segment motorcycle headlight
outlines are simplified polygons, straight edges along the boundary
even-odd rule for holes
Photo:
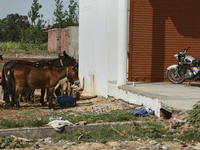
[[[178,59],[179,54],[175,54],[174,57],[176,57],[177,61]]]

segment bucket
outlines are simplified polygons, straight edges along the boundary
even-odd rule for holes
[[[61,106],[69,107],[77,105],[76,104],[76,98],[71,96],[64,96],[60,97],[56,97],[56,100],[59,104]]]

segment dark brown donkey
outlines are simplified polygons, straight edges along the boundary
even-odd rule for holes
[[[60,56],[60,54],[58,59],[49,60],[51,61],[41,60],[36,62],[32,62],[20,60],[12,60],[5,63],[2,69],[2,88],[4,92],[4,96],[3,100],[4,100],[8,103],[10,102],[9,98],[7,94],[6,88],[7,84],[6,77],[8,73],[8,72],[13,65],[18,64],[23,64],[32,66],[37,67],[43,67],[47,66],[52,67],[59,67],[63,66],[67,67],[68,66],[72,66],[76,64],[76,60],[68,55],[67,55],[65,51],[63,51],[63,56]],[[41,92],[40,103],[44,104],[44,99],[45,89],[42,89]],[[30,91],[35,89],[28,88],[29,92]],[[33,92],[32,94],[32,99],[33,97]],[[28,96],[30,96],[29,94]]]
[[[49,108],[51,109],[53,105],[52,103],[52,99],[53,93],[55,87],[59,81],[61,79],[67,76],[67,77],[71,83],[78,80],[78,64],[74,66],[62,67],[58,68],[46,67],[42,67],[40,68],[22,64],[17,64],[13,66],[12,66],[10,70],[10,72],[8,76],[8,90],[10,94],[15,95],[16,106],[19,108],[20,107],[18,98],[20,94],[24,89],[27,85],[32,88],[37,89],[42,89],[47,88],[47,98],[49,102]],[[14,105],[15,102],[12,99],[11,105]]]

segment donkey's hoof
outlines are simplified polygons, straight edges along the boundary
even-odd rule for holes
[[[46,103],[42,103],[42,106],[47,106],[47,104]]]
[[[10,103],[7,103],[7,102],[3,104],[3,106],[6,110],[7,109],[10,107]]]
[[[21,109],[21,106],[20,105],[16,105],[17,110],[18,109]]]

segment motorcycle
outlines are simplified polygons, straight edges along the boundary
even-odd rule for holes
[[[184,52],[180,52],[174,55],[178,61],[178,65],[172,65],[167,68],[167,70],[166,75],[169,81],[175,84],[180,84],[186,80],[189,80],[188,84],[190,84],[190,82],[194,80],[196,81],[200,81],[200,60],[195,60],[195,58],[194,57],[185,55],[185,53],[191,48],[189,47],[186,49],[184,49]]]

